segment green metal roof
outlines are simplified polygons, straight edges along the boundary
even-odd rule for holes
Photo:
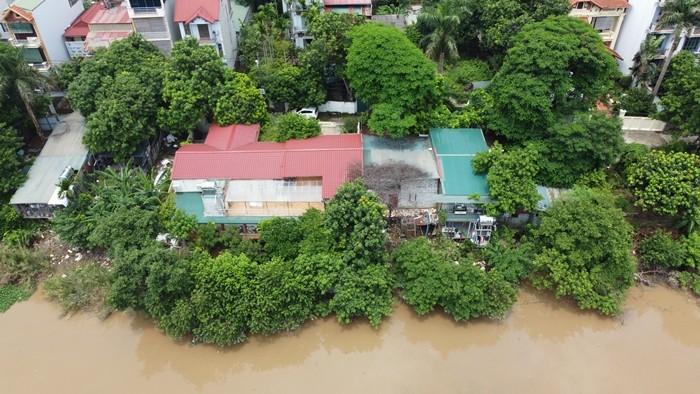
[[[34,10],[46,0],[17,0],[10,5],[13,5],[29,11],[33,11]]]
[[[461,155],[474,155],[479,152],[489,150],[481,129],[441,129],[430,129],[430,136],[433,146],[440,155],[454,154]]]
[[[175,202],[177,207],[189,215],[195,215],[197,222],[202,224],[213,222],[219,224],[256,224],[263,220],[272,218],[271,217],[261,216],[224,216],[220,217],[204,216],[204,207],[202,203],[201,193],[197,192],[187,192],[185,193],[176,193],[176,197]]]
[[[449,196],[470,196],[477,193],[482,197],[488,196],[489,190],[484,174],[474,174],[471,163],[476,153],[488,150],[482,131],[478,129],[430,129],[430,137],[437,156],[442,186],[442,194]]]

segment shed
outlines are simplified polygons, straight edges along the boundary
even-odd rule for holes
[[[489,150],[481,129],[430,129],[430,137],[438,167],[438,171],[441,181],[442,202],[448,202],[450,196],[455,196],[456,202],[461,202],[465,197],[479,194],[483,199],[490,194],[485,175],[481,174],[474,174],[472,167],[472,160],[477,153]]]

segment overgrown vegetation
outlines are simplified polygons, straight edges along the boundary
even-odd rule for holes
[[[44,281],[43,286],[44,293],[47,298],[58,303],[61,307],[64,314],[73,313],[83,310],[96,313],[104,318],[110,313],[111,309],[107,304],[107,296],[111,283],[110,271],[96,263],[87,263],[70,267],[61,275],[54,276]]]
[[[5,285],[0,285],[0,314],[6,311],[15,303],[27,299],[31,293],[25,290],[20,286],[4,284]]]

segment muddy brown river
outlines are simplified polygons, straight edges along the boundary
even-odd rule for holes
[[[629,290],[624,316],[609,319],[576,310],[570,303],[553,301],[547,294],[525,289],[510,316],[502,321],[483,320],[460,324],[437,312],[422,319],[402,303],[396,303],[393,316],[376,331],[363,322],[341,327],[332,319],[316,320],[298,332],[268,337],[254,337],[245,344],[227,349],[172,341],[145,320],[121,312],[104,321],[83,315],[61,318],[59,309],[37,294],[0,315],[0,393],[363,393],[624,393],[700,393],[700,308],[691,295],[659,287]]]

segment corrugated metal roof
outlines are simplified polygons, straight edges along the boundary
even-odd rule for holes
[[[436,163],[431,148],[429,139],[424,137],[412,137],[396,139],[387,137],[367,136],[363,136],[364,160],[365,166],[386,164],[392,161],[397,162],[404,162],[415,166],[425,172],[428,178],[439,178]]]
[[[84,118],[78,113],[74,112],[63,121],[57,124],[42,150],[32,166],[24,183],[15,193],[11,199],[10,204],[47,204],[57,187],[58,179],[65,168],[69,165],[75,169],[80,169],[85,162],[89,150],[82,145],[82,138],[86,131]]]
[[[322,202],[322,186],[320,181],[316,182],[312,181],[290,181],[270,179],[263,180],[233,180],[228,182],[225,202],[247,202],[254,201],[277,202]]]
[[[252,135],[257,136],[259,125],[247,126],[233,125],[224,127],[212,126],[214,133],[209,135],[204,144],[191,144],[183,146],[175,155],[171,179],[225,179],[229,180],[278,179],[297,177],[322,177],[323,186],[322,191],[323,198],[331,198],[337,189],[347,178],[347,169],[354,162],[362,163],[362,136],[358,134],[330,135],[301,140],[291,140],[284,143],[262,142],[251,142],[246,145],[239,145],[251,140]],[[235,136],[240,132],[244,136]]]
[[[175,0],[174,21],[179,22],[189,23],[198,17],[203,19],[210,23],[213,23],[219,20],[220,12],[220,7],[219,0]]]
[[[126,7],[120,4],[110,9],[105,9],[103,2],[98,2],[78,16],[68,29],[64,33],[64,37],[80,37],[87,36],[90,31],[89,24],[130,24],[130,19]]]
[[[485,176],[481,174],[474,174],[471,164],[476,153],[488,150],[482,131],[478,129],[430,129],[430,136],[436,155],[438,163],[438,169],[442,182],[442,195],[469,196],[477,193],[483,197],[488,196],[489,190]]]

